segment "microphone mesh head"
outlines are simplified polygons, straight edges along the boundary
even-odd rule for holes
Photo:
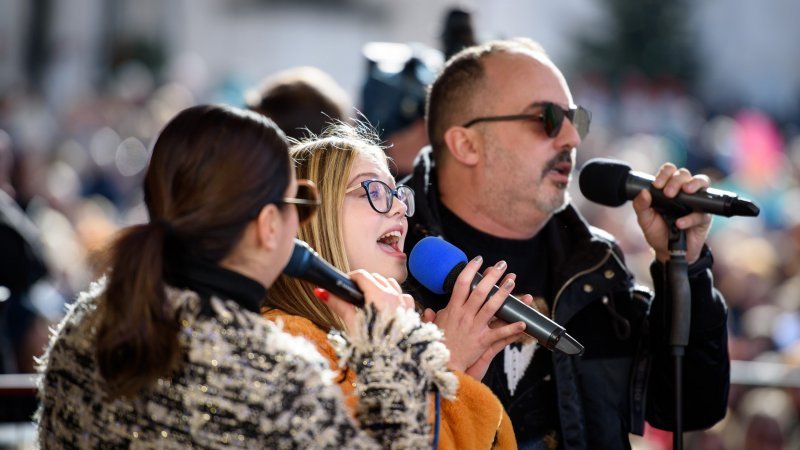
[[[625,192],[626,181],[631,168],[623,162],[615,160],[602,158],[595,158],[586,162],[582,168],[579,177],[580,191],[588,200],[605,205],[615,207],[624,204],[628,199]]]
[[[307,270],[309,261],[313,251],[305,241],[295,238],[294,241],[295,243],[293,251],[288,263],[284,268],[283,273],[289,276],[295,277],[299,277]]]
[[[460,263],[465,263],[467,258],[464,252],[448,242],[438,237],[426,237],[418,242],[410,252],[408,263],[411,274],[424,286],[429,290],[440,295],[445,294],[444,284],[447,277],[454,267]]]

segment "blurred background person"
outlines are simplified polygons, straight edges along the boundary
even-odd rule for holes
[[[5,131],[0,130],[0,246],[2,250],[0,260],[0,351],[0,373],[34,373],[34,357],[40,356],[49,336],[49,325],[63,315],[64,297],[52,286],[51,269],[45,255],[40,231],[16,201],[16,192],[11,182],[12,170],[15,164],[11,138]]]
[[[313,135],[320,134],[330,121],[345,121],[351,114],[351,103],[347,94],[330,75],[315,67],[305,66],[288,69],[268,77],[261,82],[259,87],[246,93],[247,107],[273,120],[290,138],[299,139],[308,136],[308,131]]]
[[[424,123],[425,98],[428,87],[445,61],[459,50],[477,43],[470,11],[460,8],[452,8],[445,13],[440,36],[440,51],[417,42],[406,44],[401,43],[371,42],[362,47],[367,64],[367,74],[361,93],[362,111],[367,120],[377,127],[386,143],[386,152],[393,160],[392,173],[399,179],[411,173],[415,157],[421,148],[429,143]]]
[[[361,93],[361,107],[365,118],[378,129],[382,138],[385,142],[385,151],[393,160],[392,173],[399,178],[409,173],[413,167],[413,161],[420,148],[428,143],[424,125],[424,104],[427,86],[433,81],[436,72],[443,62],[441,54],[435,50],[418,43],[411,44],[380,42],[372,42],[364,45],[363,52],[367,62],[367,74]]]

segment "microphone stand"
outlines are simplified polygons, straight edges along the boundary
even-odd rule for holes
[[[672,300],[672,317],[670,335],[670,346],[674,361],[675,399],[675,429],[673,435],[673,450],[682,450],[683,416],[683,404],[682,400],[683,386],[683,374],[682,365],[685,348],[688,344],[691,319],[691,293],[688,278],[688,263],[686,257],[687,244],[685,231],[677,228],[675,224],[676,217],[665,213],[664,218],[669,227],[669,238],[668,247],[670,256],[666,266],[668,279]]]

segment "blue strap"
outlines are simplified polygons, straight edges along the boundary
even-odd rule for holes
[[[435,393],[435,422],[434,427],[433,450],[438,450],[439,433],[440,421],[441,417],[440,416],[440,395],[437,390]]]

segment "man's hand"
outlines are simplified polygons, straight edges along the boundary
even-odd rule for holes
[[[637,220],[649,245],[654,249],[657,259],[664,264],[669,258],[668,242],[669,236],[669,226],[659,212],[651,208],[652,197],[647,190],[642,190],[633,201],[633,206],[637,216]],[[704,175],[693,175],[685,168],[679,169],[671,163],[666,163],[660,167],[653,183],[654,188],[662,189],[665,196],[673,199],[681,190],[689,195],[709,186],[709,178]],[[698,259],[709,232],[712,220],[712,215],[705,213],[695,212],[677,219],[676,227],[686,232],[687,249],[686,258],[689,265]]]

